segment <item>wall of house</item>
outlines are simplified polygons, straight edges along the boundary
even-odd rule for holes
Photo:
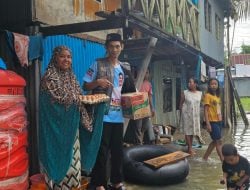
[[[95,12],[102,11],[114,11],[121,7],[120,0],[101,0],[101,2],[97,0],[61,0],[57,1],[45,0],[35,0],[34,19],[46,24],[51,25],[59,25],[76,23],[97,20],[102,19],[94,14]],[[110,31],[100,31],[96,32],[87,33],[90,35],[101,39],[105,39],[106,34]],[[117,33],[117,30],[113,31]]]
[[[199,0],[199,6],[200,14],[199,18],[200,26],[200,39],[201,51],[218,61],[223,63],[224,61],[224,19],[223,10],[220,8],[217,0],[209,0],[212,10],[211,16],[212,30],[211,32],[206,29],[205,26],[204,6],[204,0]],[[220,39],[218,40],[216,39],[215,24],[215,14],[217,14],[221,20],[221,26]]]
[[[250,65],[236,64],[235,67],[236,73],[236,77],[247,77],[245,76],[250,77]]]
[[[121,7],[120,2],[120,0],[103,0],[100,2],[96,0],[70,0],[72,1],[66,0],[55,1],[45,0],[35,0],[35,13],[34,17],[38,20],[44,23],[51,25],[67,24],[80,22],[84,22],[88,21],[102,19],[95,15],[95,12],[100,11],[114,11],[119,8]]]
[[[170,60],[161,60],[163,61],[158,61],[151,64],[153,67],[151,72],[153,75],[153,88],[154,96],[153,94],[155,105],[156,115],[153,121],[156,124],[171,125],[176,126],[178,125],[179,117],[179,111],[177,111],[177,107],[179,107],[179,101],[177,100],[180,94],[181,90],[181,85],[180,83],[181,79],[180,73],[176,73],[176,68],[172,61]]]
[[[240,97],[250,97],[250,88],[245,88],[248,86],[249,86],[250,81],[250,77],[236,77],[232,80],[234,80],[235,87]]]

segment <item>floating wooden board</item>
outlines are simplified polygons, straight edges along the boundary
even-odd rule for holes
[[[159,168],[165,165],[176,162],[185,158],[191,155],[189,154],[181,151],[178,151],[171,153],[160,156],[149,160],[144,161],[144,163],[145,163],[155,168]]]

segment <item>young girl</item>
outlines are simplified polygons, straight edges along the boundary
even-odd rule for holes
[[[209,132],[211,137],[212,141],[209,145],[203,157],[204,160],[207,160],[214,148],[216,148],[217,153],[221,161],[223,161],[223,156],[221,152],[221,148],[222,144],[221,139],[222,118],[221,111],[221,103],[220,94],[219,83],[217,79],[213,78],[209,80],[208,85],[208,90],[204,97],[203,104],[204,102],[204,110],[206,126],[207,131]]]

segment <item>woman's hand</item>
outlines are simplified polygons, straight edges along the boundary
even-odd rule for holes
[[[107,79],[97,79],[98,86],[100,86],[100,87],[105,89],[110,87],[114,85]]]

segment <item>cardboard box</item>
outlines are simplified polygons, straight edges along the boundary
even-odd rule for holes
[[[149,105],[148,94],[144,92],[137,92],[133,93],[130,93],[122,94],[121,101],[123,116],[126,118],[132,119],[134,120],[143,118],[151,116],[150,106]]]

